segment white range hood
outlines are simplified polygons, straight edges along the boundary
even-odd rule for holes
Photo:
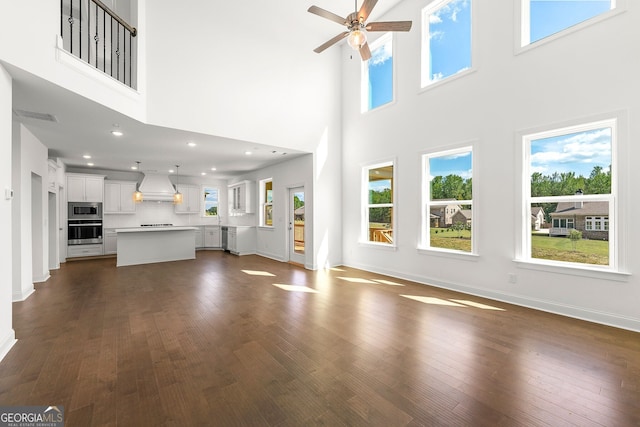
[[[143,193],[143,201],[162,201],[173,202],[173,196],[176,190],[174,186],[170,181],[168,176],[164,174],[146,173],[139,187],[139,191]]]

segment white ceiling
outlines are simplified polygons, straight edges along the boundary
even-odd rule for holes
[[[303,151],[252,142],[235,140],[220,137],[144,124],[30,74],[7,66],[14,79],[13,109],[51,114],[57,118],[56,123],[30,118],[17,117],[50,151],[50,157],[59,157],[67,165],[85,167],[87,162],[95,162],[95,168],[122,171],[129,170],[136,161],[141,161],[141,171],[156,171],[163,172],[179,163],[181,175],[200,176],[203,172],[215,178],[224,179],[304,154]],[[305,26],[302,36],[296,36],[295,50],[302,44],[311,50],[343,30],[338,24],[308,13],[307,8],[313,4],[342,16],[348,15],[355,7],[351,0],[318,0],[302,3],[296,0],[279,0],[277,8],[281,10],[284,2],[288,10],[285,22],[302,22]],[[278,44],[281,34],[269,34],[260,23],[270,19],[283,20],[282,16],[264,16],[264,7],[258,12],[247,6],[243,19],[243,31],[259,31],[258,37],[271,38]],[[374,20],[402,0],[379,0],[369,20]],[[114,137],[110,132],[116,125],[124,131],[124,137]],[[83,154],[92,155],[92,160],[81,159]],[[187,147],[188,142],[196,142],[196,147]],[[245,151],[251,151],[252,155],[245,155]]]

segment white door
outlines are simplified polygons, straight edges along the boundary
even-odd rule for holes
[[[288,220],[289,238],[289,261],[303,265],[305,265],[305,198],[304,187],[298,187],[289,189],[289,216]]]

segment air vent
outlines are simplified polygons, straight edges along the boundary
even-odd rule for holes
[[[54,115],[46,113],[42,113],[24,110],[14,109],[13,111],[16,116],[23,118],[33,119],[37,120],[53,122],[58,122],[58,119]]]

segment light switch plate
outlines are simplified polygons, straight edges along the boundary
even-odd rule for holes
[[[11,200],[13,197],[13,190],[11,189],[5,188],[5,199],[7,200]]]

